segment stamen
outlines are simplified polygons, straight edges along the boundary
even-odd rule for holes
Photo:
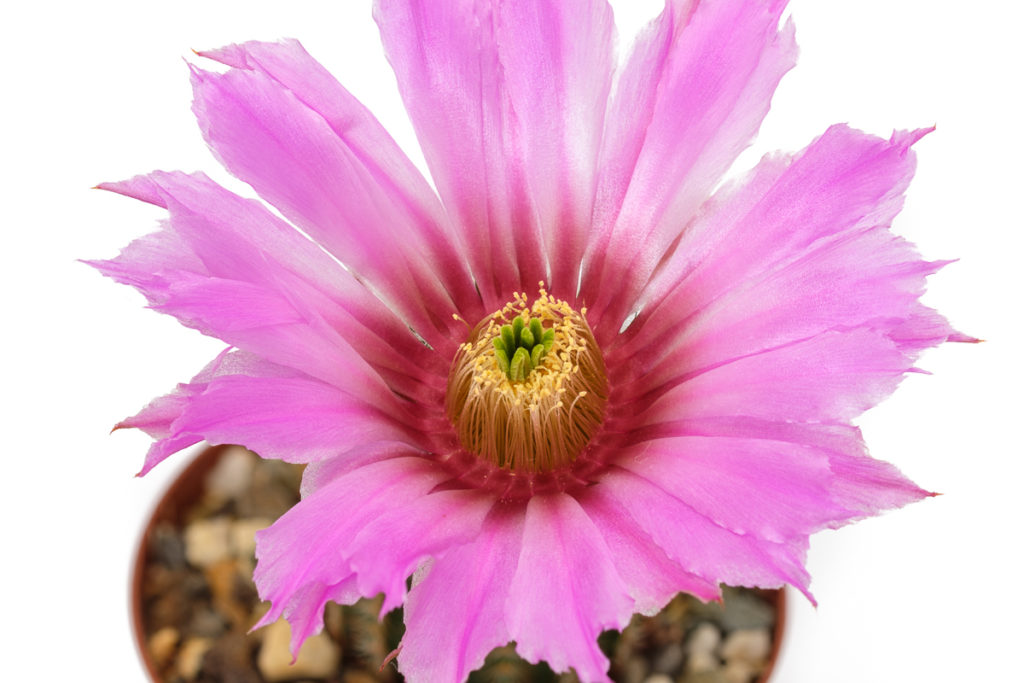
[[[446,409],[464,448],[494,465],[516,471],[545,472],[570,465],[594,436],[603,419],[608,390],[604,361],[585,318],[585,308],[577,313],[566,302],[552,298],[541,283],[538,296],[531,305],[525,294],[515,293],[512,301],[480,323],[456,354],[449,377]]]

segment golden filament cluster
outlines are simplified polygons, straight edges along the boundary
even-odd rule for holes
[[[446,410],[465,449],[501,468],[523,472],[546,472],[570,465],[588,443],[602,422],[608,394],[608,384],[603,358],[585,318],[586,308],[577,313],[566,302],[550,297],[541,282],[538,296],[531,305],[525,294],[515,293],[512,301],[480,323],[456,354],[450,371],[446,399]],[[523,320],[515,327],[536,330],[538,320],[544,331],[553,330],[553,341],[548,334],[549,347],[535,366],[528,366],[527,374],[512,373],[499,362],[502,328],[511,325],[517,316]]]

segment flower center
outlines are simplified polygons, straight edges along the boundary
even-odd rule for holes
[[[547,472],[572,464],[601,425],[609,389],[603,359],[585,318],[586,309],[576,312],[565,302],[551,297],[541,284],[538,296],[531,305],[525,294],[515,293],[512,301],[482,321],[460,347],[451,365],[445,407],[465,449],[500,468],[524,472]]]

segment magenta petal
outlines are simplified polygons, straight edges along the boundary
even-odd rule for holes
[[[720,599],[720,591],[716,581],[710,581],[685,571],[677,562],[672,561],[647,533],[640,528],[625,511],[608,499],[586,492],[578,501],[595,525],[608,547],[617,572],[625,585],[634,603],[634,611],[650,615],[661,609],[680,592],[690,593],[706,601]]]
[[[679,415],[694,417],[716,417],[739,415],[775,420],[847,422],[891,394],[911,367],[911,359],[888,337],[869,329],[858,329],[848,332],[827,332],[809,339],[750,355],[701,372],[695,376],[680,376],[652,391],[648,398],[657,400],[644,418],[647,423],[669,420]],[[638,406],[646,405],[648,399],[640,399]]]
[[[175,423],[192,402],[205,391],[215,378],[234,373],[289,374],[286,369],[277,367],[255,356],[237,351],[233,351],[229,348],[221,353],[188,383],[179,384],[171,393],[153,400],[136,415],[123,420],[116,425],[114,429],[129,428],[140,429],[156,440],[149,449],[142,469],[137,475],[143,476],[168,456],[201,441],[202,436],[191,433],[182,433],[175,427]]]
[[[470,672],[483,664],[486,656],[493,648],[504,645],[511,639],[506,623],[505,606],[521,552],[523,527],[523,512],[518,509],[497,510],[485,520],[480,534],[474,542],[454,548],[431,564],[424,574],[415,579],[404,610],[406,630],[398,660],[400,670],[410,683],[432,683],[436,681],[464,681]]]
[[[788,583],[798,588],[810,597],[807,588],[810,579],[803,565],[807,547],[806,537],[778,543],[732,531],[696,511],[684,500],[659,483],[623,470],[614,470],[603,479],[600,486],[593,489],[593,495],[628,513],[670,557],[686,570],[709,581],[748,586],[775,587]]]
[[[523,547],[506,605],[507,621],[511,637],[516,640],[518,653],[530,662],[546,661],[555,671],[568,671],[571,666],[582,681],[609,681],[607,675],[608,661],[597,646],[597,636],[605,629],[620,629],[628,622],[634,606],[627,589],[617,573],[614,560],[598,528],[575,499],[565,494],[533,496],[528,503],[523,536]]]
[[[691,219],[738,154],[749,144],[769,108],[770,100],[781,77],[794,65],[796,53],[792,24],[779,31],[779,20],[786,1],[727,0],[690,4],[673,0],[641,36],[621,74],[610,108],[600,164],[601,174],[594,212],[597,234],[588,246],[582,295],[591,305],[596,320],[610,314],[608,327],[616,331],[661,257]],[[608,282],[621,283],[627,288],[600,286]]]
[[[916,136],[904,134],[885,140],[840,125],[832,127],[794,158],[768,156],[746,177],[719,192],[701,218],[683,234],[679,248],[643,296],[644,311],[628,334],[659,345],[719,326],[728,334],[739,321],[748,325],[723,340],[734,345],[752,338],[766,346],[799,339],[830,328],[875,323],[892,326],[924,310],[916,301],[924,287],[924,277],[939,265],[922,262],[910,244],[889,234],[886,229],[903,204],[903,193],[913,175],[915,160],[909,145]],[[936,343],[946,337],[936,332]],[[746,352],[757,349],[747,342]],[[681,319],[695,324],[678,325]]]
[[[501,72],[514,115],[512,123],[521,130],[524,172],[545,244],[551,272],[548,284],[553,291],[574,293],[590,223],[598,164],[598,154],[608,94],[612,81],[614,24],[611,9],[604,0],[523,0],[498,4],[496,34]]]
[[[339,387],[372,404],[384,407],[397,406],[396,399],[379,375],[324,320],[307,318],[281,293],[250,283],[194,275],[186,272],[164,273],[170,283],[158,296],[162,300],[152,308],[177,317],[182,323],[281,365],[297,369],[316,378]]]
[[[470,261],[487,308],[494,309],[504,303],[505,290],[522,288],[521,272],[525,270],[532,283],[545,276],[539,234],[522,171],[524,151],[512,122],[513,114],[502,80],[494,27],[497,22],[495,6],[487,1],[474,8],[459,0],[379,0],[373,10],[389,60],[394,68],[403,100],[413,122],[430,171],[447,210],[461,225]]]
[[[323,627],[323,614],[328,600],[340,604],[351,604],[360,598],[356,585],[355,577],[350,575],[335,584],[327,586],[315,583],[308,584],[296,592],[292,600],[284,611],[283,615],[289,624],[291,633],[289,649],[292,654],[293,665],[302,645],[306,639],[320,632]],[[282,616],[281,612],[271,609],[253,627],[250,632],[273,623]]]
[[[846,519],[855,514],[836,503],[831,494],[832,474],[827,454],[804,445],[752,439],[697,437],[691,436],[655,440],[629,449],[620,462],[621,467],[659,485],[703,516],[736,533],[782,543],[794,538],[805,537],[832,524],[835,520]]]
[[[426,256],[429,252],[422,236],[428,231],[417,226],[425,219],[395,193],[386,174],[364,162],[356,150],[330,127],[326,120],[278,82],[261,72],[235,69],[223,74],[193,71],[194,108],[205,137],[226,167],[240,178],[250,183],[258,192],[374,288],[412,326],[437,349],[452,350],[447,331],[457,324],[451,316],[458,311]]]
[[[373,368],[402,393],[418,397],[431,390],[422,383],[434,381],[441,363],[382,303],[317,246],[257,202],[236,196],[202,175],[158,172],[119,183],[107,183],[100,187],[167,208],[170,218],[163,231],[133,243],[112,261],[92,263],[108,276],[139,288],[152,304],[163,304],[176,272],[220,278],[275,292],[307,320],[323,319],[332,329],[331,335],[340,334]]]
[[[417,236],[427,250],[422,257],[436,267],[436,273],[444,273],[444,283],[463,317],[470,319],[484,315],[456,237],[449,225],[439,201],[425,179],[374,116],[295,40],[285,40],[275,43],[253,41],[198,53],[235,68],[256,71],[270,78],[295,95],[303,104],[323,117],[335,134],[344,141],[376,178],[386,179],[387,192],[417,219],[414,226],[422,232]]]
[[[402,605],[406,594],[406,579],[427,559],[441,555],[451,547],[472,541],[480,532],[485,518],[495,502],[491,495],[473,490],[454,490],[434,493],[387,512],[368,525],[356,538],[354,543],[346,550],[353,570],[357,573],[360,590],[365,596],[384,592],[385,599],[381,610],[382,614]]]
[[[310,462],[330,458],[344,451],[380,442],[406,441],[416,448],[417,442],[414,433],[391,417],[327,384],[309,378],[297,377],[288,378],[230,375],[214,379],[204,391],[193,399],[173,426],[178,433],[198,435],[212,443],[240,444],[259,453],[262,457],[294,462]]]
[[[707,418],[689,418],[650,426],[633,432],[629,438],[636,444],[652,439],[671,439],[683,436],[721,438],[727,443],[758,441],[768,448],[820,454],[827,458],[828,472],[824,480],[833,507],[846,512],[830,521],[829,526],[836,527],[863,517],[908,504],[933,495],[917,486],[891,465],[870,457],[858,428],[846,425],[770,421],[751,417],[732,416]],[[799,463],[786,464],[799,469]],[[751,463],[749,467],[756,468],[759,463]]]
[[[366,466],[389,459],[409,457],[412,451],[408,445],[397,442],[393,443],[372,443],[344,449],[344,451],[333,457],[308,463],[303,471],[300,489],[301,498],[305,499],[338,479]]]
[[[446,477],[431,463],[419,457],[390,458],[373,463],[336,478],[300,502],[268,529],[258,532],[256,553],[258,562],[254,577],[261,598],[273,604],[263,622],[268,623],[284,615],[301,614],[322,606],[327,587],[344,585],[349,587],[348,597],[353,597],[349,578],[355,574],[347,559],[346,551],[361,531],[375,519],[389,510],[406,505],[425,495]],[[312,632],[293,622],[293,629],[301,630],[297,645]]]
[[[384,0],[376,3],[375,14],[404,99],[445,206],[459,218],[481,288],[493,309],[514,289],[534,289],[550,265],[549,285],[562,296],[574,295],[593,202],[600,139],[613,68],[613,17],[604,0],[481,2],[471,7],[461,0],[400,1]]]

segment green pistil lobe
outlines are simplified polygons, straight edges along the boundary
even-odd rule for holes
[[[506,375],[511,382],[524,381],[531,371],[540,364],[553,345],[555,333],[553,329],[544,329],[539,319],[535,318],[526,321],[518,315],[510,324],[501,326],[500,335],[493,340],[495,357],[499,367]]]

